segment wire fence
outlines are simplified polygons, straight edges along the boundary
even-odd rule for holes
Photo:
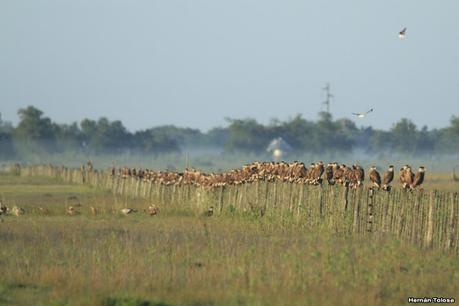
[[[15,165],[9,170],[22,176],[39,176],[54,177],[69,183],[84,184],[110,190],[115,194],[136,198],[144,198],[159,206],[175,206],[204,212],[212,205],[215,214],[251,214],[256,217],[277,218],[284,221],[298,223],[306,227],[327,229],[337,233],[371,236],[389,233],[394,235],[402,241],[413,243],[423,248],[436,248],[459,254],[459,198],[457,193],[437,191],[422,192],[418,191],[411,192],[400,189],[394,189],[389,192],[364,188],[352,189],[341,186],[314,186],[296,183],[259,181],[238,185],[229,185],[209,188],[187,184],[168,185],[157,182],[147,181],[132,177],[113,176],[109,173],[48,165],[26,166]]]

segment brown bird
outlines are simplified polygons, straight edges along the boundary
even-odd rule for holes
[[[75,207],[70,206],[69,206],[67,210],[67,214],[70,215],[76,215],[80,213],[74,208]]]
[[[405,183],[404,174],[405,168],[408,166],[406,165],[402,167],[401,166],[399,173],[399,178],[400,184],[401,184],[404,189],[405,187]]]
[[[148,209],[148,213],[150,216],[154,216],[158,214],[159,210],[156,206],[156,205],[153,204],[149,206]]]
[[[411,183],[410,187],[412,190],[419,186],[423,183],[425,176],[425,168],[426,167],[422,166],[420,167],[419,167],[418,171],[416,174],[412,184]]]
[[[15,206],[11,209],[13,210],[11,211],[13,215],[18,216],[25,214],[25,210],[22,208]]]
[[[359,165],[354,165],[352,166],[353,170],[353,176],[356,183],[356,187],[358,186],[362,186],[364,181],[365,175],[364,169]]]
[[[345,180],[344,174],[347,170],[347,166],[344,164],[340,165],[342,166],[337,165],[334,171],[333,178],[334,181],[340,184],[344,184]]]
[[[388,191],[391,189],[390,184],[393,180],[394,176],[394,166],[392,165],[390,165],[387,171],[383,174],[382,185],[382,189]]]
[[[375,166],[373,166],[370,168],[369,175],[370,181],[372,182],[374,186],[376,186],[379,190],[381,186],[381,178],[379,172],[377,171]]]
[[[402,183],[402,187],[405,189],[409,189],[412,184],[414,180],[415,175],[414,174],[411,170],[411,168],[409,165],[405,165],[405,166],[401,168],[400,173],[400,182]]]
[[[405,26],[399,33],[399,37],[400,39],[404,39],[406,35],[406,31],[407,29]]]
[[[314,170],[314,174],[313,181],[314,179],[314,184],[321,184],[322,182],[322,176],[324,172],[324,165],[323,161],[319,161],[319,162],[315,164]]]

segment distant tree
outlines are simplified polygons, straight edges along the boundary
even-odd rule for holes
[[[183,128],[177,127],[173,125],[165,125],[149,129],[150,132],[157,135],[167,135],[169,139],[173,139],[178,145],[183,146],[201,146],[205,144],[205,135],[198,129],[187,128]]]
[[[83,134],[81,130],[76,122],[69,125],[65,124],[57,125],[59,124],[54,124],[54,128],[56,135],[56,142],[58,151],[70,151],[81,150],[83,146]]]
[[[459,117],[453,115],[450,120],[450,124],[449,126],[438,131],[436,131],[436,135],[435,139],[437,139],[436,145],[437,151],[445,153],[453,153],[457,154],[459,151]]]
[[[110,122],[107,118],[103,117],[96,121],[88,119],[84,119],[81,123],[82,135],[83,142],[88,149],[95,152],[104,153],[119,153],[130,148],[132,144],[132,134],[127,131],[127,130],[119,120]]]
[[[3,133],[12,134],[13,130],[14,129],[12,124],[10,122],[4,121],[3,122],[2,115],[0,112],[0,133]]]
[[[1,112],[0,114],[0,159],[9,159],[13,157],[15,153],[12,136],[13,128],[11,124],[12,123],[4,122],[2,119]]]
[[[369,150],[369,152],[387,153],[391,153],[394,146],[393,144],[393,140],[392,133],[387,131],[379,130],[375,130],[372,135],[370,139]]]
[[[291,145],[293,150],[298,151],[303,151],[307,152],[314,151],[314,133],[316,133],[316,126],[314,123],[303,118],[298,114],[290,120],[285,122],[276,121],[272,121],[270,128],[270,134],[274,137],[280,136],[288,143]]]
[[[409,119],[403,118],[392,127],[391,129],[393,148],[397,151],[403,153],[412,154],[416,151],[417,147],[418,140],[419,134],[416,125],[411,121]]]
[[[19,123],[13,134],[15,144],[23,154],[27,152],[53,152],[56,148],[54,127],[50,119],[42,116],[44,112],[32,106],[28,106],[27,108],[22,108],[17,111],[20,119]]]
[[[135,133],[133,138],[134,148],[139,151],[145,153],[159,154],[163,153],[167,153],[180,152],[180,148],[177,140],[173,138],[168,135],[167,130],[163,129],[147,129],[149,130],[139,131]]]
[[[12,135],[9,133],[4,132],[0,132],[0,159],[4,160],[5,159],[10,159],[14,158],[15,154],[15,150],[13,142]]]
[[[318,152],[323,152],[332,150],[345,151],[350,151],[353,146],[353,141],[351,137],[345,133],[345,128],[341,127],[339,122],[334,122],[330,113],[326,112],[319,112],[319,119],[317,123],[317,133],[315,133],[315,137],[317,149]]]
[[[367,127],[361,127],[356,134],[354,138],[354,143],[355,147],[359,148],[367,152],[371,152],[373,148],[373,146],[372,139],[373,139],[376,132],[371,126]]]
[[[205,141],[208,146],[221,147],[223,148],[228,138],[229,132],[228,128],[217,127],[209,130],[204,136],[206,140]]]
[[[250,152],[264,152],[272,136],[268,134],[264,126],[260,124],[253,119],[226,119],[230,124],[228,128],[228,136],[227,140],[225,144],[225,150],[229,152],[239,151]]]
[[[427,126],[423,126],[421,130],[418,132],[417,139],[416,150],[416,154],[430,154],[434,152],[436,141],[437,140],[436,135],[436,131],[429,131]]]

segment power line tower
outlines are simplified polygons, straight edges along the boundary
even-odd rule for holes
[[[326,111],[329,115],[330,113],[330,104],[331,98],[335,97],[331,94],[330,88],[330,84],[328,83],[326,83],[326,86],[322,89],[325,91],[326,97],[325,101],[322,103],[326,105]]]

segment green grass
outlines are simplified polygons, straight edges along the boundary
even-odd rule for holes
[[[294,223],[284,223],[266,218],[255,218],[248,215],[224,215],[207,218],[197,213],[173,207],[160,207],[160,214],[152,218],[141,211],[149,205],[147,201],[115,196],[109,193],[85,186],[63,184],[54,180],[35,177],[18,177],[0,176],[0,194],[6,204],[15,203],[26,209],[26,214],[20,217],[6,216],[0,226],[0,305],[93,305],[112,306],[127,305],[358,305],[406,305],[408,296],[434,296],[459,297],[459,261],[457,256],[433,250],[421,250],[417,247],[401,243],[390,236],[351,237],[303,227]],[[140,212],[127,216],[119,215],[118,209],[125,206],[138,208]],[[75,205],[82,214],[68,217],[65,212],[68,205]],[[94,217],[89,210],[90,205],[96,207],[100,213]],[[41,214],[37,207],[45,207],[50,210],[48,215]]]

